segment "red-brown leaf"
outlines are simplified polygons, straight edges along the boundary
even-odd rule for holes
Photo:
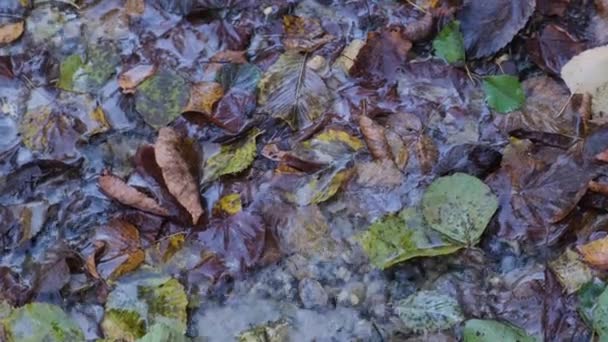
[[[153,199],[144,193],[129,185],[124,181],[118,177],[108,172],[104,172],[99,178],[98,183],[102,191],[112,198],[125,205],[160,216],[168,216],[169,214],[168,210],[162,207]]]

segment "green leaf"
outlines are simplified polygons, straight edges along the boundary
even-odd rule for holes
[[[143,118],[147,124],[157,129],[165,126],[177,118],[182,112],[188,102],[190,92],[186,80],[171,70],[165,69],[161,69],[153,76],[148,78],[138,86],[135,95],[135,107],[137,111]]]
[[[6,318],[1,321],[4,328],[8,335],[8,341],[33,342],[45,341],[52,342],[75,341],[84,341],[84,337],[81,330],[67,315],[61,308],[55,305],[43,303],[31,303],[13,310]]]
[[[522,87],[519,81],[515,76],[508,75],[485,76],[482,87],[486,95],[486,100],[489,106],[494,110],[500,113],[508,113],[519,109],[525,101],[525,95]]]
[[[261,78],[262,72],[258,67],[250,63],[244,64],[231,64],[233,63],[223,65],[216,76],[216,82],[220,83],[225,92],[232,88],[236,88],[247,91],[255,91]]]
[[[106,43],[98,45],[92,45],[87,48],[86,59],[84,62],[80,56],[75,54],[67,57],[60,65],[60,76],[57,86],[63,90],[84,93],[90,93],[97,92],[111,77],[115,73],[117,64],[119,63],[119,57],[115,47],[111,44]]]
[[[73,79],[75,72],[83,66],[83,62],[79,54],[75,54],[67,57],[60,65],[60,73],[59,80],[57,86],[58,87],[65,90],[72,90],[73,86]]]
[[[442,30],[433,41],[433,46],[436,55],[451,64],[453,64],[465,61],[465,51],[463,35],[460,30],[460,21],[452,21],[442,29]]]
[[[529,335],[522,329],[509,324],[502,323],[497,321],[488,320],[470,319],[465,325],[463,334],[464,342],[494,342],[498,341],[503,342],[535,342],[537,339]]]
[[[593,311],[598,301],[598,298],[606,288],[606,284],[599,279],[595,278],[581,287],[577,294],[579,301],[579,305],[578,310],[582,317],[588,325],[589,327],[593,328]]]
[[[176,330],[173,326],[160,323],[154,324],[144,336],[137,340],[139,342],[187,342],[191,340],[182,333]]]
[[[464,320],[464,317],[456,299],[435,291],[419,291],[399,303],[396,311],[406,327],[416,332],[427,333],[447,329]]]
[[[463,173],[456,174],[435,180],[427,189],[422,200],[422,209],[425,218],[430,227],[443,234],[455,241],[470,246],[478,242],[486,227],[498,207],[497,197],[492,193],[489,187],[477,178]]]
[[[306,65],[307,59],[303,54],[290,52],[282,55],[267,71],[259,84],[259,104],[264,106],[264,110],[274,117],[283,119],[294,129],[308,125],[326,111],[330,102],[330,93],[323,79],[313,70]]]
[[[463,247],[454,245],[426,225],[420,212],[414,208],[407,208],[397,215],[389,215],[371,225],[367,231],[358,236],[358,240],[375,266],[385,269],[403,261],[418,257],[429,257],[453,253]]]
[[[241,141],[222,147],[219,153],[209,158],[205,164],[201,183],[211,182],[224,175],[233,174],[238,173],[248,168],[256,157],[257,148],[256,147],[256,139],[262,132],[254,128],[249,134],[247,138]]]
[[[597,299],[596,304],[592,311],[593,319],[592,318],[593,326],[594,330],[599,336],[601,340],[608,339],[608,288],[606,288]]]

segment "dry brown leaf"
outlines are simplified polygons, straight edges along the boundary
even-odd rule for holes
[[[85,267],[90,274],[97,279],[101,278],[106,280],[111,279],[115,279],[138,268],[144,262],[145,254],[141,248],[139,231],[136,227],[129,223],[118,219],[114,219],[106,224],[96,229],[91,248],[85,251],[86,256]]]
[[[24,21],[17,21],[19,22],[10,23],[0,26],[0,44],[5,44],[10,43],[16,40],[23,34],[24,28]]]
[[[156,69],[155,65],[138,65],[121,74],[118,79],[119,86],[125,94],[135,93],[135,89],[137,86],[155,73]]]
[[[359,118],[359,126],[369,150],[373,157],[378,160],[392,160],[392,157],[388,143],[384,134],[384,128],[365,115],[361,115]]]
[[[602,269],[608,269],[608,235],[606,237],[596,240],[590,242],[586,244],[579,246],[578,248],[584,259],[587,263],[595,267]]]
[[[417,139],[415,148],[417,157],[420,167],[422,173],[427,174],[432,171],[433,168],[437,162],[439,155],[438,150],[434,142],[431,138],[426,135],[422,134]]]
[[[125,205],[160,216],[168,216],[169,214],[168,210],[160,206],[156,201],[137,189],[129,185],[124,181],[118,177],[106,171],[99,177],[98,183],[102,191],[110,197]]]
[[[169,191],[190,214],[195,225],[203,213],[199,192],[198,182],[189,165],[185,159],[185,152],[184,147],[186,143],[182,137],[174,130],[168,127],[164,127],[159,130],[159,134],[156,142],[154,146],[156,160],[158,165],[162,171],[163,178]]]
[[[190,99],[188,104],[184,111],[191,111],[212,114],[214,105],[223,97],[224,91],[221,85],[215,82],[201,82],[193,85],[191,88],[190,95]]]

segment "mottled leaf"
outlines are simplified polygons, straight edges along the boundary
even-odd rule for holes
[[[522,106],[525,101],[525,95],[519,81],[516,77],[508,75],[486,76],[483,82],[483,89],[486,95],[486,101],[490,107],[500,113],[508,113],[518,109]]]
[[[466,245],[473,245],[478,242],[486,227],[498,207],[497,197],[492,193],[489,187],[477,178],[466,174],[458,173],[451,176],[443,177],[436,180],[427,188],[422,200],[422,209],[424,216],[430,227],[445,235],[451,239]]]
[[[183,111],[186,112],[191,111],[204,113],[208,114],[213,113],[214,105],[224,96],[224,90],[220,84],[215,82],[201,82],[192,85],[190,89],[190,96],[189,101]]]
[[[156,323],[151,327],[145,335],[137,340],[137,342],[187,342],[191,340],[182,334],[184,333],[177,330],[172,326],[167,324],[161,323]]]
[[[300,205],[318,204],[328,200],[335,195],[338,191],[352,175],[352,170],[339,166],[337,167],[331,167],[325,170],[319,172],[306,179],[306,183],[295,191],[294,195],[294,202]]]
[[[289,323],[280,320],[275,322],[270,322],[266,324],[260,325],[239,333],[238,340],[240,342],[285,342],[289,340]]]
[[[84,60],[78,55],[70,55],[63,61],[60,67],[60,77],[58,87],[64,90],[87,93],[93,93],[98,91],[110,78],[115,73],[117,64],[119,63],[119,57],[115,47],[111,44],[107,43],[102,43],[98,45],[91,45],[87,48]]]
[[[230,215],[238,214],[242,209],[242,204],[240,195],[237,193],[224,196],[218,200],[213,209],[214,213],[222,214],[223,213]]]
[[[180,76],[173,71],[161,68],[155,75],[142,82],[137,88],[135,95],[135,107],[138,113],[142,116],[146,123],[157,129],[167,125],[180,115],[185,107],[189,99],[189,88],[186,81]]]
[[[27,148],[40,153],[46,153],[58,159],[62,159],[75,156],[76,152],[76,143],[81,134],[78,129],[81,121],[73,117],[54,110],[46,106],[42,106],[33,109],[25,113],[20,124],[19,130],[21,134],[22,141]]]
[[[256,138],[261,132],[255,128],[247,137],[247,138],[232,144],[223,146],[219,152],[208,159],[204,166],[202,183],[206,183],[214,180],[224,175],[233,174],[243,171],[248,168],[256,157]]]
[[[497,341],[510,342],[535,342],[538,340],[528,335],[525,331],[512,325],[491,320],[486,320],[472,319],[467,321],[464,328],[463,337],[465,342],[493,342]]]
[[[271,115],[287,121],[292,128],[305,127],[320,116],[326,110],[331,98],[324,81],[318,74],[306,65],[306,56],[295,53],[285,53],[267,70],[259,84],[259,104],[264,106],[263,109]]]
[[[444,59],[447,63],[453,64],[460,63],[465,61],[465,53],[464,42],[462,34],[460,31],[460,23],[457,21],[452,21],[444,27],[433,41],[433,47],[437,56]]]
[[[326,35],[319,21],[315,19],[301,17],[290,15],[283,16],[283,26],[285,33],[283,41],[286,50],[290,50],[304,52],[311,52],[333,39],[331,35]]]
[[[464,320],[464,317],[457,300],[447,295],[434,291],[418,291],[407,298],[399,302],[396,310],[399,316],[406,327],[416,332],[422,332],[427,333],[447,329]]]
[[[593,329],[593,311],[597,304],[599,296],[603,293],[607,285],[602,281],[598,279],[593,279],[581,287],[577,294],[579,302],[579,311],[582,317],[589,326]]]
[[[118,83],[121,88],[123,93],[134,93],[138,85],[140,84],[150,77],[155,73],[156,69],[155,65],[151,65],[141,64],[143,65],[138,65],[126,71],[119,75],[118,79]]]

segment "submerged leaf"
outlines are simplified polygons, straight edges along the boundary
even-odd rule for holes
[[[216,212],[220,213],[225,213],[229,215],[233,215],[238,213],[242,211],[242,204],[240,194],[234,193],[235,194],[230,194],[223,197],[214,205],[214,213]]]
[[[81,68],[84,63],[82,60],[80,55],[75,54],[67,57],[60,65],[60,74],[58,83],[57,87],[68,90],[73,88],[73,82],[74,74]]]
[[[433,41],[433,47],[437,56],[444,59],[447,63],[453,64],[463,62],[465,61],[465,53],[464,42],[462,34],[460,31],[460,23],[457,21],[452,21],[442,29],[442,30]]]
[[[82,134],[77,130],[82,121],[63,113],[57,112],[49,107],[43,106],[32,109],[24,114],[19,129],[24,145],[31,150],[42,153],[47,153],[56,158],[61,159],[74,156],[76,152],[76,143]]]
[[[191,111],[209,114],[213,113],[214,105],[224,96],[224,90],[220,84],[215,82],[201,82],[192,85],[190,89],[190,98],[186,108],[182,111],[186,112]]]
[[[406,208],[396,216],[390,215],[372,224],[367,230],[357,238],[373,264],[378,267],[385,269],[403,261],[418,257],[430,257],[453,253],[462,247],[451,243],[427,226],[420,212],[413,208]]]
[[[264,110],[274,117],[280,118],[286,121],[292,128],[305,127],[320,116],[326,110],[330,100],[330,93],[325,84],[324,80],[314,71],[306,65],[306,56],[295,53],[285,53],[270,67],[259,84],[260,93],[258,103],[264,106]]]
[[[135,188],[131,186],[118,177],[110,173],[106,172],[101,175],[98,180],[99,186],[104,193],[121,203],[138,209],[144,211],[161,216],[169,216],[169,211],[161,206],[152,198]]]
[[[608,290],[605,289],[602,293],[597,299],[596,305],[593,310],[593,327],[595,331],[599,336],[601,341],[605,341],[606,338],[608,338]]]
[[[261,70],[256,65],[248,63],[240,64],[230,63],[222,66],[218,72],[215,80],[222,86],[225,91],[235,88],[243,91],[250,92],[255,91],[261,78],[262,74]]]
[[[397,312],[406,327],[416,332],[422,332],[427,333],[447,329],[464,320],[464,317],[457,300],[447,295],[434,291],[419,291],[398,303]]]
[[[160,69],[155,75],[142,82],[137,88],[135,96],[135,107],[138,113],[142,116],[146,123],[157,129],[165,126],[170,123],[180,115],[188,102],[189,96],[189,89],[185,80],[174,72],[167,69]]]
[[[497,197],[492,193],[489,187],[477,178],[463,173],[457,173],[453,175],[440,178],[433,182],[426,191],[422,200],[422,208],[425,219],[432,228],[458,242],[467,245],[473,245],[478,242],[486,227],[498,207]]]
[[[318,204],[328,200],[335,195],[338,191],[352,175],[352,169],[343,169],[343,167],[333,167],[311,176],[307,183],[295,191],[295,202],[300,205]]]
[[[501,322],[490,320],[485,320],[474,319],[466,321],[463,334],[464,342],[493,342],[497,341],[506,342],[535,342],[538,340],[528,335],[523,329]]]
[[[241,141],[228,145],[222,147],[219,153],[211,157],[206,161],[203,173],[204,175],[201,182],[204,183],[210,182],[224,175],[239,173],[249,167],[255,158],[257,150],[256,149],[256,138],[261,132],[255,128],[249,134],[247,138]]]
[[[489,106],[500,113],[508,113],[518,109],[522,106],[525,101],[525,95],[519,81],[516,77],[508,75],[485,76],[483,83],[483,88],[486,95],[486,100]]]
[[[37,342],[41,341],[50,342],[77,341],[84,341],[85,339],[81,330],[69,317],[61,308],[55,305],[44,303],[30,303],[22,307],[14,309],[4,319],[0,314],[0,337],[2,332],[2,326],[8,336],[8,341],[31,342]]]
[[[556,275],[558,279],[567,292],[569,294],[573,293],[580,289],[583,285],[592,279],[592,274],[590,269],[585,264],[580,261],[578,253],[575,252],[571,249],[567,249],[564,253],[554,260],[549,263],[549,266]]]
[[[98,45],[89,45],[86,52],[86,57],[83,61],[79,55],[70,55],[63,61],[60,67],[60,77],[58,87],[67,91],[84,92],[97,92],[110,78],[115,72],[116,67],[119,62],[119,57],[115,47],[111,44],[107,43],[103,43]]]
[[[158,138],[154,147],[156,161],[162,172],[163,178],[169,191],[177,200],[190,214],[192,218],[192,222],[196,224],[203,213],[198,186],[198,175],[192,173],[192,166],[187,163],[186,156],[189,143],[174,130],[168,127],[160,128]],[[198,163],[193,164],[198,166]]]
[[[238,340],[240,342],[287,342],[289,339],[289,324],[284,321],[280,320],[275,322],[270,322],[266,324],[257,326],[247,330],[239,333]]]

